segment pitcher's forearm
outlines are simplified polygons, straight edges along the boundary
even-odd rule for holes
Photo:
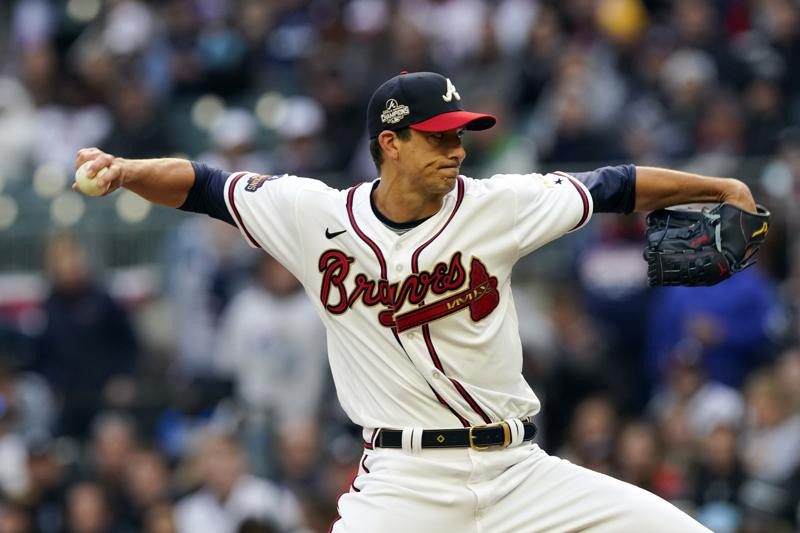
[[[122,176],[122,186],[131,191],[154,203],[170,207],[177,208],[183,204],[195,180],[194,170],[189,160],[173,158],[135,160],[116,158],[115,162],[120,165]]]
[[[195,172],[191,162],[183,159],[172,158],[129,160],[109,154],[95,147],[79,149],[74,168],[79,169],[84,163],[89,163],[86,172],[89,176],[96,176],[95,187],[100,189],[103,195],[111,194],[120,187],[124,187],[154,203],[175,208],[183,204],[195,181]],[[74,183],[73,188],[80,191],[78,184]],[[102,175],[98,174],[103,168],[107,169]]]
[[[748,187],[742,182],[736,179],[707,177],[679,171],[650,167],[637,167],[635,211],[649,211],[674,205],[691,203],[714,202],[727,202],[749,211],[756,212],[755,202]]]

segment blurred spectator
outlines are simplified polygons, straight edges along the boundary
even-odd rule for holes
[[[747,127],[745,153],[755,155],[768,155],[773,153],[778,145],[779,134],[787,124],[787,118],[784,113],[785,103],[784,98],[777,80],[767,77],[761,77],[752,80],[745,90],[744,101]]]
[[[620,407],[631,413],[639,414],[648,396],[644,356],[646,313],[651,294],[647,286],[647,268],[641,257],[641,244],[644,238],[644,223],[639,215],[598,217],[594,223],[594,238],[578,252],[576,269],[578,279],[583,289],[586,308],[605,338],[606,349],[610,355],[605,363],[610,387]]]
[[[431,40],[431,47],[436,61],[443,66],[451,68],[472,58],[481,47],[481,31],[487,12],[487,6],[481,0],[445,0],[441,1],[423,0],[408,0],[400,4],[400,14]],[[445,25],[440,24],[442,20],[451,21]]]
[[[142,82],[126,80],[120,83],[112,90],[113,130],[102,144],[103,150],[121,157],[132,158],[164,157],[172,154],[171,140],[167,135],[161,119],[162,113],[157,107],[154,97]]]
[[[237,533],[277,533],[280,531],[270,523],[260,520],[249,518],[242,522],[237,530]]]
[[[160,504],[149,508],[146,512],[144,518],[144,524],[141,530],[144,533],[177,533],[174,515],[174,510],[170,504]]]
[[[213,378],[196,378],[191,380],[175,380],[169,383],[167,405],[156,421],[156,430],[158,445],[170,461],[178,461],[189,451],[192,442],[210,429],[232,431],[238,422],[239,416],[229,397],[231,393],[230,383]]]
[[[794,208],[800,200],[800,128],[791,127],[781,131],[779,137],[779,149],[776,157],[767,164],[760,177],[760,187],[769,197],[768,203],[775,209],[786,211],[790,218],[791,228],[798,228],[799,222]]]
[[[125,476],[128,466],[134,457],[137,444],[137,437],[133,419],[121,413],[106,412],[98,415],[92,423],[92,438],[87,451],[86,463],[87,474],[94,480],[104,493],[104,497],[117,513],[121,512],[125,496],[124,492]]]
[[[723,425],[718,425],[708,433],[707,437],[703,442],[691,474],[693,491],[692,498],[695,504],[700,509],[699,514],[703,514],[703,507],[707,509],[716,504],[722,503],[734,505],[739,503],[739,491],[744,479],[743,468],[737,454],[737,440],[739,435],[736,430],[731,427]]]
[[[584,308],[579,295],[568,287],[559,286],[549,311],[555,336],[553,364],[550,369],[542,391],[547,407],[539,416],[544,424],[548,450],[557,451],[568,438],[576,445],[582,437],[573,431],[582,432],[581,426],[591,417],[577,414],[582,408],[590,412],[599,411],[598,422],[604,430],[613,431],[614,426],[604,426],[603,408],[616,409],[610,388],[608,371],[610,367],[607,359],[610,355],[599,342],[602,333]],[[594,402],[589,400],[595,396],[609,396]],[[577,448],[574,453],[580,456],[584,453]],[[589,443],[593,449],[595,443]]]
[[[800,63],[796,52],[800,39],[800,8],[794,3],[789,0],[771,0],[755,3],[753,10],[753,19],[754,25],[762,36],[769,44],[772,50],[780,56],[782,63],[782,87],[785,92],[793,97],[796,106],[797,100],[797,93],[800,88],[800,75],[797,70]]]
[[[21,497],[29,488],[28,472],[26,468],[27,456],[26,444],[20,435],[14,432],[14,408],[0,388],[0,491],[5,495],[15,498]]]
[[[0,502],[0,532],[5,533],[34,533],[36,530],[30,515],[27,509],[21,506],[8,502]]]
[[[721,80],[737,87],[742,83],[746,70],[724,41],[725,36],[721,31],[720,25],[715,22],[719,16],[718,5],[711,0],[678,0],[672,3],[672,26],[678,34],[678,38],[682,46],[703,51],[717,66],[717,71]]]
[[[686,492],[686,481],[682,472],[665,463],[661,446],[655,428],[646,423],[636,422],[631,422],[622,427],[619,434],[614,455],[616,467],[615,477],[643,488],[668,500],[674,500]]]
[[[23,372],[19,370],[17,365],[18,357],[0,352],[0,402],[4,407],[4,415],[6,422],[11,424],[11,430],[24,439],[26,443],[34,442],[47,438],[52,435],[56,419],[56,408],[52,392],[48,383],[42,376],[32,372]]]
[[[617,419],[614,407],[608,399],[599,396],[588,398],[581,402],[575,410],[569,434],[569,439],[558,455],[574,463],[599,472],[608,473],[612,471],[611,462],[612,458],[614,437],[617,430]]]
[[[625,88],[616,71],[607,65],[608,58],[598,49],[586,49],[573,44],[562,52],[553,77],[543,89],[543,94],[529,122],[529,126],[543,162],[552,163],[594,163],[604,161],[617,161],[622,157],[621,144],[612,123],[624,100]]]
[[[774,344],[780,332],[773,331],[773,325],[783,321],[779,319],[784,313],[773,283],[758,266],[739,273],[722,283],[712,287],[671,287],[660,289],[649,312],[648,341],[647,353],[651,374],[657,384],[663,381],[668,356],[680,342],[695,340],[703,346],[703,359],[708,379],[732,386],[738,386],[750,370],[773,356]]]
[[[363,124],[352,118],[360,115],[362,111],[354,90],[352,80],[347,79],[346,74],[343,70],[332,66],[325,66],[323,72],[316,75],[316,80],[312,81],[311,87],[314,92],[314,96],[324,111],[324,128],[322,134],[327,148],[326,152],[328,159],[325,163],[326,170],[339,171],[345,171],[348,167],[362,137]]]
[[[246,170],[263,173],[270,173],[282,170],[274,168],[264,152],[255,148],[258,126],[255,119],[249,111],[239,108],[232,108],[224,111],[212,124],[210,132],[214,150],[198,156],[198,160],[217,168],[232,172]]]
[[[126,462],[123,484],[125,507],[122,512],[126,517],[126,521],[139,531],[143,530],[150,510],[158,506],[169,504],[171,499],[170,472],[163,456],[154,450],[140,449],[131,454]]]
[[[74,435],[83,435],[94,414],[104,405],[124,406],[129,404],[135,394],[136,385],[133,378],[139,347],[127,311],[114,301],[106,291],[93,281],[85,247],[69,235],[60,235],[49,241],[45,254],[47,273],[51,282],[50,293],[43,304],[44,326],[37,340],[38,353],[34,368],[47,378],[54,388],[61,407],[59,432]]]
[[[545,4],[541,4],[538,9],[520,58],[519,75],[516,91],[516,105],[524,111],[531,109],[536,105],[555,69],[561,56],[566,35],[564,35],[560,18],[556,9]]]
[[[662,420],[674,412],[683,412],[686,418],[687,427],[693,439],[697,441],[707,438],[719,426],[737,428],[742,425],[744,414],[744,400],[737,390],[723,384],[708,380],[704,366],[702,344],[693,340],[688,340],[675,348],[669,357],[666,378],[663,388],[657,391],[650,403],[650,410],[657,420]]]
[[[748,380],[745,391],[747,402],[747,425],[744,430],[742,448],[742,456],[746,471],[749,476],[758,480],[772,482],[782,482],[787,480],[800,465],[800,413],[793,412],[786,396],[781,388],[773,369],[767,369],[758,372]]]
[[[66,466],[56,447],[56,441],[42,440],[29,445],[27,464],[28,489],[19,501],[33,511],[33,520],[36,530],[40,533],[60,533],[63,529],[65,520],[63,504],[65,500],[67,485],[67,477]]]
[[[277,132],[282,139],[275,152],[275,168],[277,172],[294,174],[300,176],[310,176],[323,170],[325,163],[329,160],[328,149],[322,141],[322,133],[325,127],[325,115],[319,104],[313,98],[298,96],[286,98],[282,110],[282,118],[277,125]]]
[[[200,484],[199,489],[178,502],[175,512],[178,533],[194,533],[198,531],[213,531],[217,533],[235,533],[242,522],[249,518],[267,521],[286,531],[293,531],[300,527],[302,519],[299,505],[287,490],[266,480],[255,477],[247,473],[244,455],[232,438],[210,434],[200,444],[194,459]]]
[[[180,223],[172,233],[166,246],[166,263],[165,283],[176,331],[176,357],[171,372],[185,379],[209,375],[213,372],[217,330],[220,316],[232,296],[237,292],[244,267],[241,263],[249,259],[248,246],[239,236],[239,232],[229,225],[207,217],[191,217]]]
[[[29,161],[29,152],[32,146],[35,117],[34,106],[29,94],[21,83],[13,78],[5,77],[0,77],[0,176],[10,181],[19,181]]]
[[[786,407],[788,412],[793,413],[800,413],[800,347],[792,346],[783,352],[778,358],[776,362],[775,373],[781,389],[781,394],[785,396],[787,403]]]
[[[273,477],[280,472],[292,478],[302,478],[317,457],[317,417],[320,400],[326,384],[327,366],[323,327],[312,305],[296,278],[283,266],[267,254],[259,254],[254,283],[236,296],[223,316],[217,360],[220,369],[234,379],[237,395],[244,411],[244,435],[250,464],[256,473]],[[281,464],[274,464],[270,457],[280,458]]]
[[[748,423],[743,432],[740,452],[746,477],[739,491],[739,496],[744,514],[742,530],[746,533],[763,533],[786,530],[792,522],[797,525],[797,490],[796,481],[800,463],[800,414],[791,412],[772,367],[757,372],[747,381],[746,390]]]
[[[115,515],[115,510],[110,504],[102,488],[99,484],[88,481],[74,483],[69,489],[66,496],[66,527],[62,532],[67,533],[133,533],[133,529],[123,524],[119,523]]]

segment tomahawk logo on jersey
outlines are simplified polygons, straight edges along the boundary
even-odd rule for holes
[[[253,174],[235,173],[228,178],[225,197],[230,211],[247,241],[276,257],[302,282],[326,326],[331,367],[342,406],[354,422],[368,429],[380,427],[459,427],[536,414],[539,401],[521,375],[521,347],[510,285],[511,270],[517,259],[558,237],[587,223],[592,213],[592,199],[586,187],[572,176],[561,174],[497,175],[483,181],[460,176],[453,190],[444,197],[442,210],[421,224],[400,235],[383,224],[374,214],[369,197],[376,182],[361,184],[346,190],[335,190],[316,180],[291,176],[262,183],[254,194],[247,189]]]

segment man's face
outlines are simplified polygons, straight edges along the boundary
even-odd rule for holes
[[[454,187],[456,178],[459,174],[461,165],[466,155],[462,142],[463,128],[441,132],[422,132],[411,130],[411,137],[406,141],[398,139],[398,161],[403,173],[414,176],[423,190],[433,194],[443,194],[450,191]]]

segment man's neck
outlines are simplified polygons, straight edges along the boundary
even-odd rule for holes
[[[442,206],[444,195],[439,195],[432,197],[427,196],[419,191],[403,185],[407,182],[396,179],[381,177],[379,184],[372,193],[375,207],[387,218],[396,223],[405,223],[429,218],[438,212]]]

